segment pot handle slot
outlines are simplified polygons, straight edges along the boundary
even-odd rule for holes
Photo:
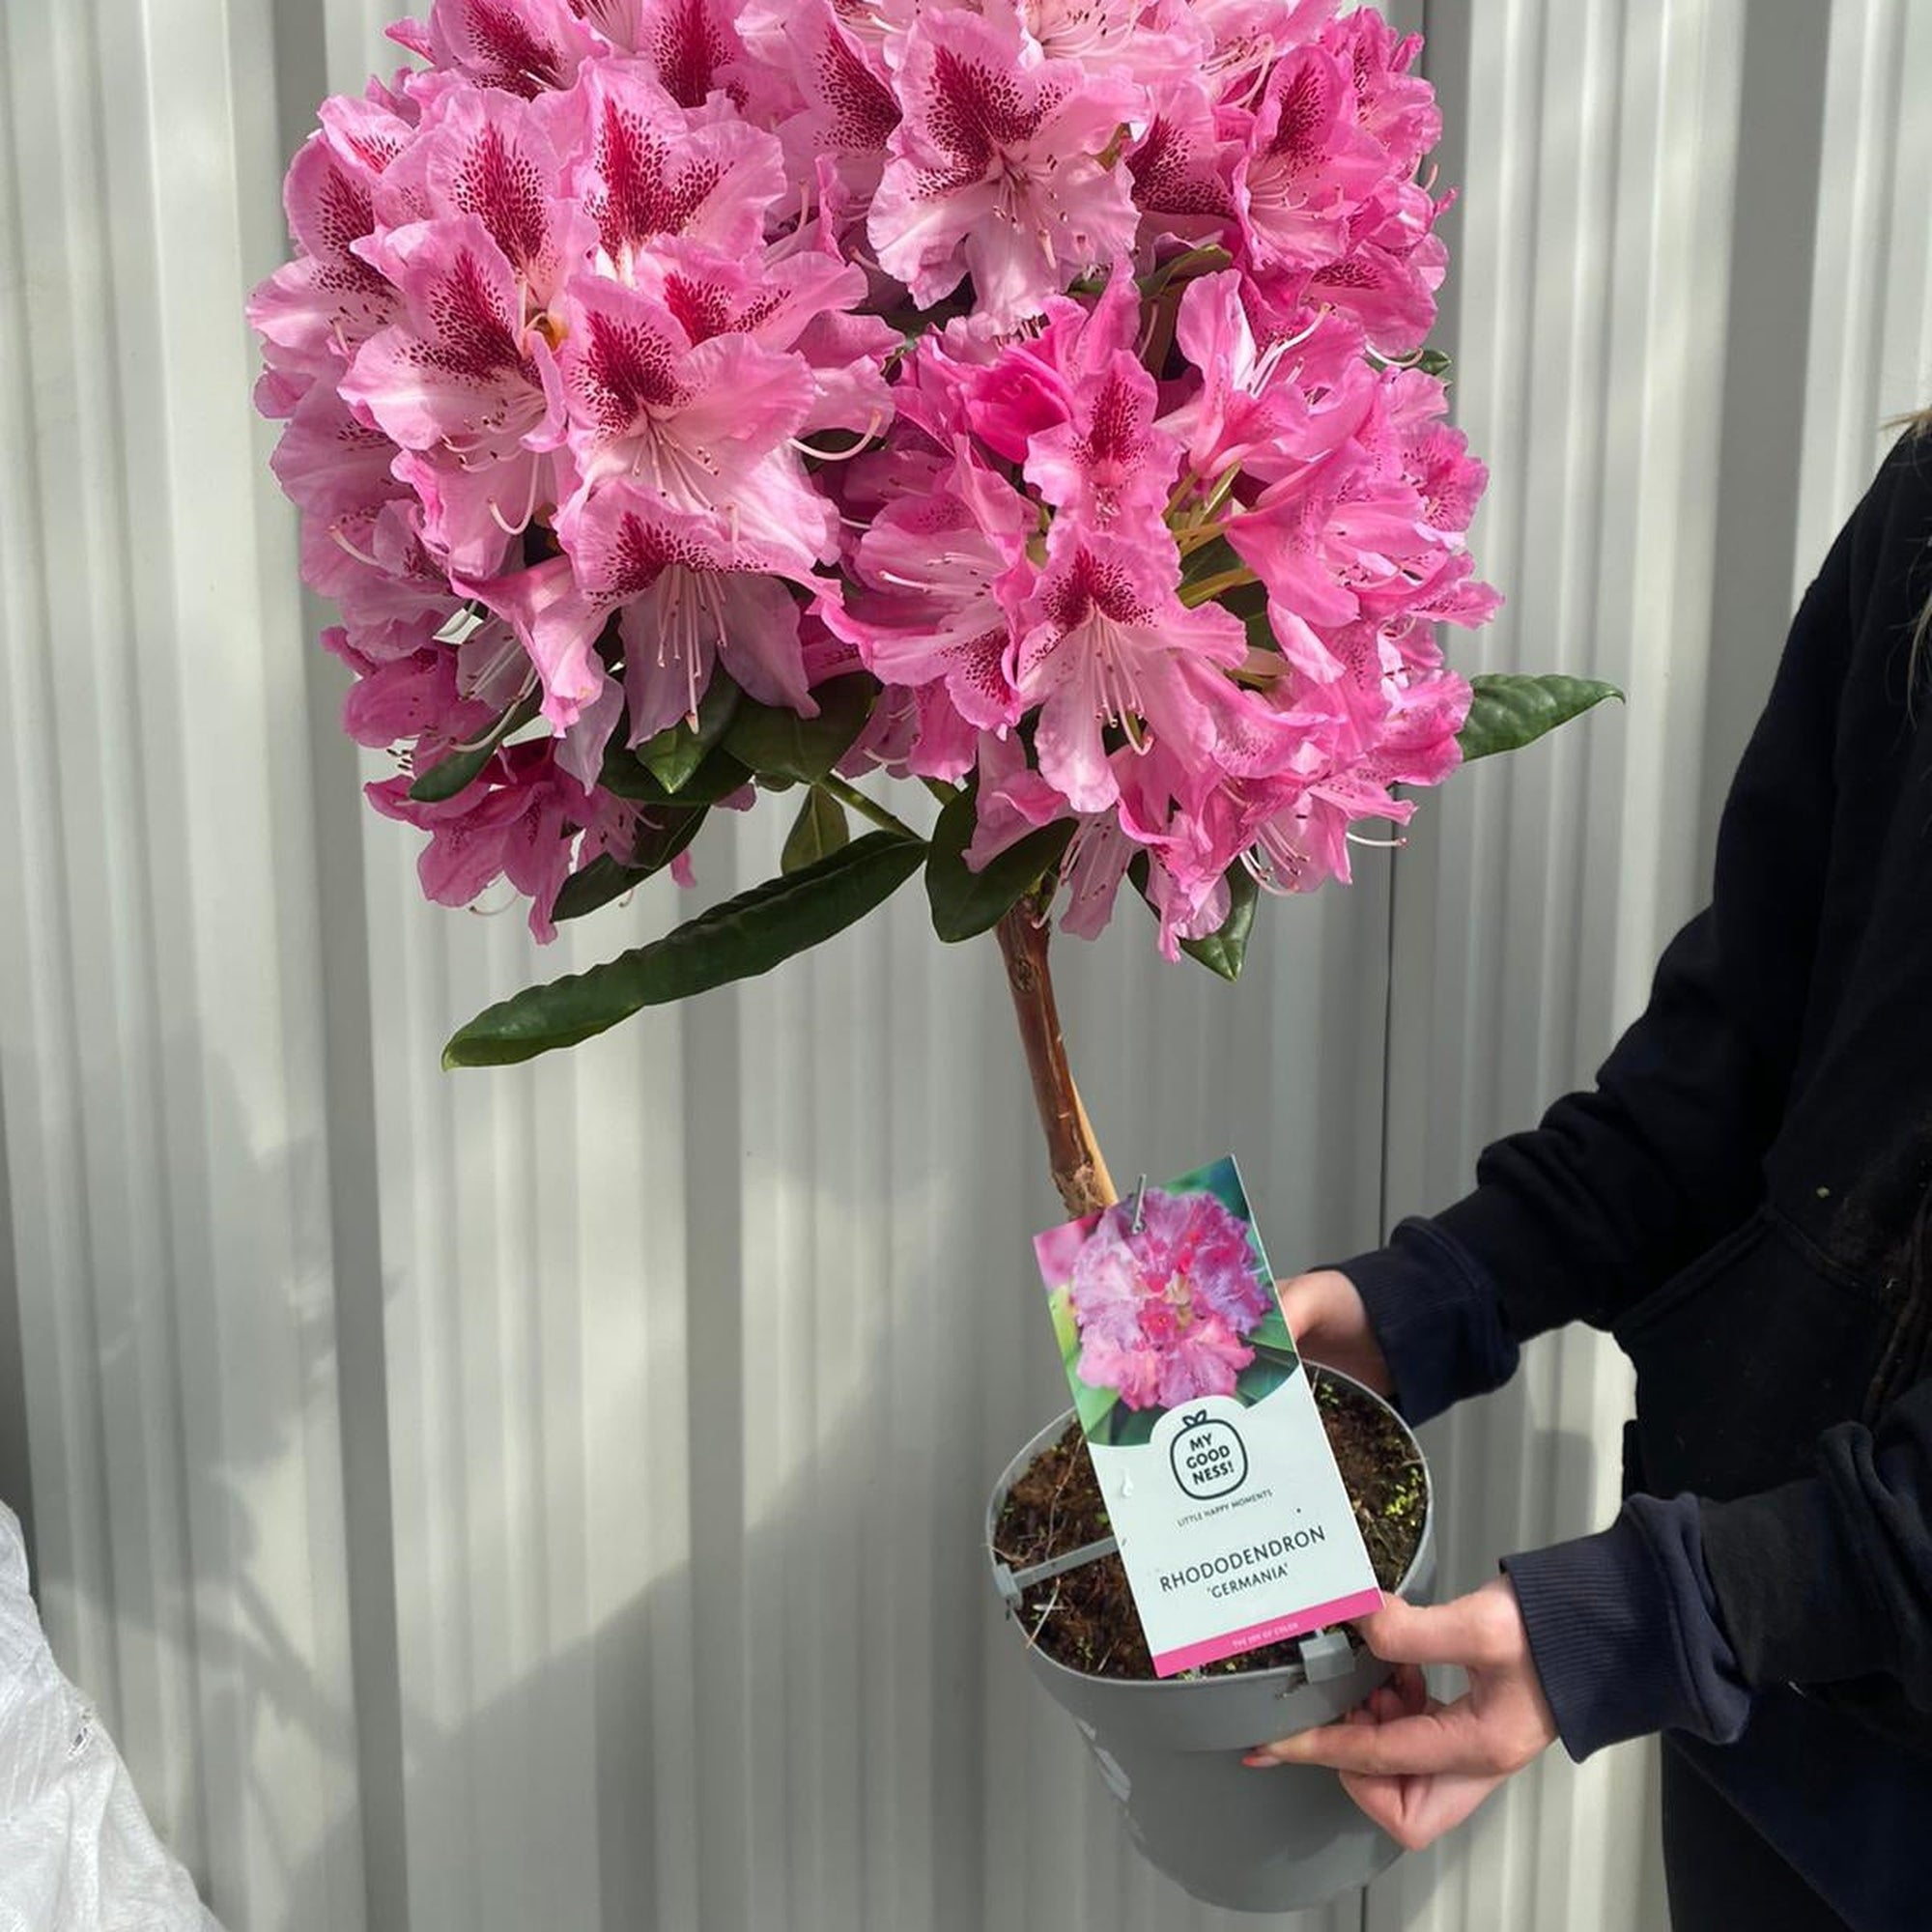
[[[1109,1536],[1016,1573],[1004,1563],[994,1565],[996,1586],[1003,1600],[1009,1605],[1017,1606],[1027,1589],[1071,1570],[1118,1552],[1118,1539]]]

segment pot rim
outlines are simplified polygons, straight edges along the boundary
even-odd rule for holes
[[[1110,1691],[1151,1693],[1197,1690],[1208,1685],[1261,1686],[1291,1681],[1296,1684],[1308,1681],[1301,1663],[1279,1664],[1259,1670],[1225,1673],[1212,1679],[1190,1673],[1156,1679],[1106,1678],[1072,1667],[1039,1647],[1031,1636],[1022,1634],[1022,1640],[1035,1654],[1035,1662],[1078,1683],[1106,1685]],[[1311,1373],[1349,1383],[1389,1413],[1411,1442],[1424,1478],[1425,1507],[1424,1526],[1413,1555],[1392,1594],[1399,1594],[1409,1584],[1430,1549],[1434,1531],[1435,1492],[1428,1458],[1414,1431],[1389,1400],[1344,1371],[1304,1358],[1305,1366]],[[997,1571],[1001,1564],[995,1543],[999,1511],[1009,1491],[1008,1477],[1027,1451],[1058,1436],[1076,1412],[1070,1405],[1024,1444],[1007,1463],[988,1501],[984,1546],[989,1566]],[[1014,1620],[1009,1607],[1007,1620]]]

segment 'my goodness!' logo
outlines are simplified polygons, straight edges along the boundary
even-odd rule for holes
[[[1176,1480],[1186,1496],[1199,1500],[1228,1495],[1240,1488],[1248,1473],[1248,1457],[1241,1437],[1231,1422],[1210,1418],[1206,1410],[1182,1417],[1181,1426],[1170,1444],[1170,1461]]]

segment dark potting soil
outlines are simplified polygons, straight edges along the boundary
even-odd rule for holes
[[[1425,1477],[1407,1435],[1387,1412],[1346,1383],[1315,1368],[1312,1375],[1317,1403],[1379,1585],[1392,1591],[1405,1574],[1421,1539],[1428,1506]],[[1118,1679],[1153,1679],[1151,1662],[1120,1558],[1110,1554],[1031,1587],[1025,1594],[1017,1616],[1023,1631],[1056,1661],[1088,1674]],[[996,1548],[1001,1558],[1016,1572],[1111,1534],[1110,1520],[1077,1422],[1061,1435],[1010,1489],[997,1524]],[[1201,1674],[1233,1674],[1299,1662],[1299,1637],[1208,1665]]]

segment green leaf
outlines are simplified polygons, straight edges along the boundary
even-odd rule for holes
[[[1229,267],[1233,259],[1227,249],[1218,244],[1210,243],[1188,250],[1173,258],[1150,274],[1139,279],[1138,285],[1144,299],[1157,299],[1178,277],[1192,279]]]
[[[838,800],[814,787],[809,791],[782,849],[780,868],[786,874],[798,872],[850,843],[851,833],[844,810]]]
[[[1260,1357],[1239,1373],[1236,1380],[1236,1395],[1244,1405],[1251,1406],[1283,1385],[1296,1370],[1274,1360]]]
[[[762,778],[771,777],[810,783],[826,776],[850,748],[866,722],[877,684],[868,676],[861,674],[833,680],[814,689],[812,696],[820,708],[817,717],[807,719],[787,710],[743,699],[721,741],[728,753]]]
[[[648,805],[686,808],[715,804],[752,781],[752,772],[723,749],[714,749],[675,793],[668,791],[661,781],[634,753],[614,743],[606,751],[599,784],[622,798]]]
[[[637,747],[635,756],[670,794],[680,793],[726,730],[740,703],[740,689],[727,677],[715,671],[703,696],[698,703],[696,725],[683,719]]]
[[[558,923],[586,915],[620,897],[641,881],[643,875],[629,868],[608,854],[601,855],[569,876],[557,894],[552,916]]]
[[[1473,696],[1468,717],[1459,736],[1463,762],[1520,749],[1608,698],[1622,701],[1624,694],[1612,684],[1556,674],[1541,675],[1498,673],[1478,675],[1470,679]]]
[[[1143,1445],[1150,1440],[1155,1424],[1165,1411],[1155,1407],[1132,1409],[1120,1405],[1111,1410],[1106,1437],[1114,1446],[1126,1447]]]
[[[412,801],[423,803],[444,802],[458,794],[477,778],[506,737],[535,716],[541,701],[541,693],[534,690],[506,709],[483,739],[445,757],[414,780],[408,794]]]
[[[1237,861],[1225,873],[1231,895],[1229,914],[1217,931],[1199,939],[1181,939],[1180,950],[1228,981],[1235,981],[1241,973],[1259,896],[1259,886],[1246,866]]]
[[[1259,1350],[1266,1350],[1283,1354],[1293,1360],[1296,1354],[1292,1335],[1278,1307],[1269,1312],[1257,1326],[1243,1337],[1245,1343]]]
[[[1225,535],[1215,537],[1188,555],[1183,566],[1180,588],[1184,589],[1192,584],[1244,566],[1242,559]]]
[[[969,784],[945,804],[934,828],[926,869],[926,886],[934,929],[942,941],[955,944],[991,928],[1046,871],[1058,866],[1076,829],[1070,820],[1042,827],[1005,849],[977,873],[968,867],[963,856],[976,829],[975,790]]]
[[[921,867],[926,848],[923,840],[880,831],[868,835],[802,872],[767,882],[707,910],[667,936],[588,971],[526,990],[488,1009],[461,1029],[444,1047],[443,1063],[447,1067],[513,1064],[593,1037],[648,1006],[669,1003],[768,971],[782,960],[838,933],[884,901]]]
[[[583,916],[614,900],[670,864],[693,840],[707,815],[705,807],[667,813],[662,823],[646,823],[640,830],[631,864],[621,864],[607,853],[570,876],[559,894],[552,916],[559,922]]]

